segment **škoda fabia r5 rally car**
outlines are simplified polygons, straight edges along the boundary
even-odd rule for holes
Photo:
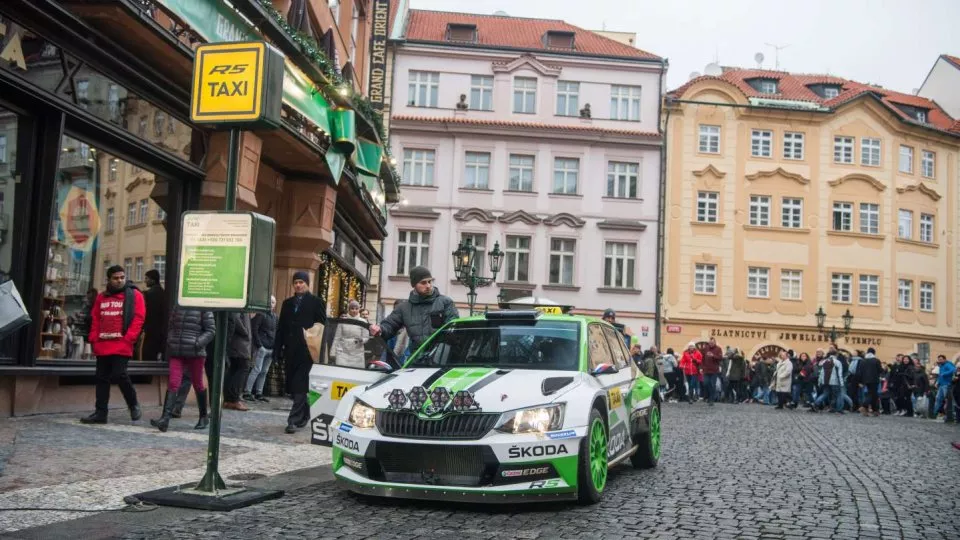
[[[339,484],[356,493],[379,496],[485,502],[540,501],[554,499],[577,499],[587,504],[601,500],[610,467],[628,459],[635,467],[649,468],[657,465],[661,449],[660,397],[656,381],[643,376],[630,357],[622,335],[607,323],[582,316],[548,315],[535,311],[499,311],[453,321],[441,328],[400,367],[390,366],[385,349],[373,354],[367,347],[364,368],[345,368],[336,362],[315,365],[310,375],[314,442],[333,446],[333,469]]]

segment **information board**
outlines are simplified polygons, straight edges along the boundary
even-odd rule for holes
[[[247,307],[253,216],[248,213],[186,213],[183,219],[182,226],[178,302],[179,306],[209,309],[243,309]]]

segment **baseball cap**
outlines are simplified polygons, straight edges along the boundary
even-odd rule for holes
[[[611,317],[615,318],[616,316],[616,312],[612,309],[607,308],[603,313],[602,318],[607,318]]]

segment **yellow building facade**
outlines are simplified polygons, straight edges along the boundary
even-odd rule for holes
[[[667,151],[663,285],[660,328],[662,346],[677,349],[715,337],[720,345],[738,347],[749,357],[767,357],[784,348],[811,354],[830,343],[817,326],[816,313],[822,306],[827,332],[835,325],[839,332],[838,347],[852,352],[873,347],[884,362],[898,353],[918,353],[923,359],[960,352],[957,297],[958,257],[956,246],[960,135],[953,127],[960,125],[929,101],[834,78],[795,77],[781,72],[726,70],[721,76],[697,78],[667,96],[665,116]],[[843,314],[854,316],[849,334],[843,335]]]

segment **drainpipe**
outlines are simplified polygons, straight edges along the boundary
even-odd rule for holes
[[[658,202],[658,221],[656,263],[657,267],[656,282],[654,338],[658,351],[661,346],[661,310],[663,290],[664,247],[665,229],[666,155],[667,133],[667,127],[670,113],[668,109],[665,121],[661,122],[663,113],[664,96],[663,91],[666,73],[669,64],[667,59],[663,59],[659,88],[658,117],[658,124],[661,134],[661,144],[659,149],[660,171]]]

